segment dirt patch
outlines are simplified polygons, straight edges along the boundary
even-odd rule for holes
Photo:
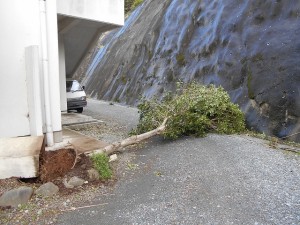
[[[64,184],[64,180],[67,180],[74,176],[78,177],[87,181],[89,185],[95,185],[95,186],[103,184],[114,184],[114,178],[109,181],[96,180],[90,181],[87,170],[93,168],[93,164],[90,157],[84,154],[77,155],[75,149],[71,148],[70,148],[53,151],[42,152],[40,158],[40,165],[39,178],[34,181],[36,183],[41,183],[52,182],[59,187],[60,193],[62,195],[69,195],[80,190],[74,189],[66,188]]]
[[[59,177],[63,177],[65,175],[69,172],[70,172],[74,164],[76,157],[76,153],[74,149],[68,148],[70,149],[62,149],[55,151],[44,151],[40,156],[40,161],[39,180],[43,183],[51,181],[52,181]]]

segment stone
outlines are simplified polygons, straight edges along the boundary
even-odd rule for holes
[[[63,183],[66,188],[74,188],[74,186],[69,184],[66,178],[64,180],[63,178]]]
[[[33,193],[33,189],[30,187],[22,186],[16,189],[13,189],[4,193],[0,198],[0,206],[4,206],[2,207],[9,206],[16,207],[20,204],[26,204],[30,199]]]
[[[88,172],[89,180],[91,181],[98,180],[100,177],[99,172],[96,170],[92,168],[93,169],[90,169],[86,172]]]
[[[81,186],[84,184],[85,180],[82,179],[78,177],[75,176],[71,178],[70,179],[68,182],[69,185],[74,187]]]
[[[47,182],[49,183],[46,183],[40,186],[35,192],[36,195],[40,195],[44,197],[49,197],[55,195],[59,190],[58,186],[57,186],[51,182]]]
[[[118,159],[117,154],[114,154],[109,157],[109,162],[113,162],[117,160]]]

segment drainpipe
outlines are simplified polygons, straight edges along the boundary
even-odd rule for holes
[[[47,42],[48,44],[47,33],[47,19],[46,4],[45,0],[41,0],[39,1],[40,5],[40,21],[41,31],[42,57],[43,75],[44,97],[45,114],[46,126],[46,138],[47,146],[52,146],[54,143],[52,124],[51,117],[50,96],[49,83],[49,72],[48,53],[48,49]]]

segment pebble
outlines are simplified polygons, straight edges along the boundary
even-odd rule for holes
[[[118,159],[117,154],[114,154],[109,157],[109,162],[113,162],[117,160]]]

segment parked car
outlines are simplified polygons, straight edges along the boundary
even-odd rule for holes
[[[84,90],[84,86],[81,86],[79,82],[77,80],[71,79],[67,79],[66,82],[67,108],[68,112],[71,110],[77,110],[78,113],[82,113],[83,111],[83,106],[84,108],[87,104],[86,98],[86,94]]]

